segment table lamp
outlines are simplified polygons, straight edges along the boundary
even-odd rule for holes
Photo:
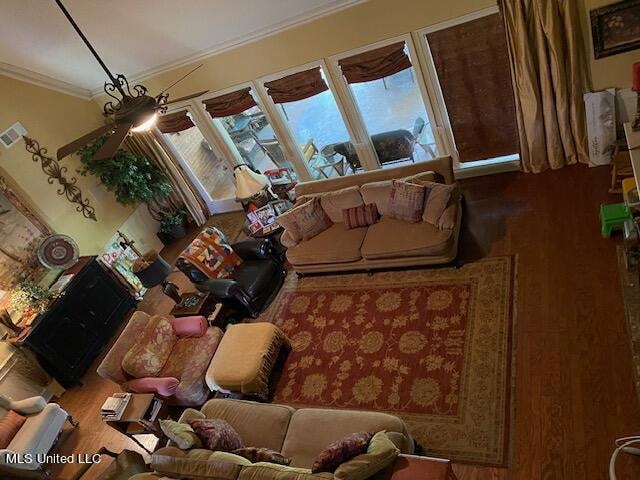
[[[254,172],[247,164],[242,164],[235,167],[234,172],[236,183],[236,199],[240,201],[249,199],[260,194],[270,186],[269,180],[265,175]]]
[[[636,92],[637,98],[637,105],[635,117],[632,124],[632,131],[640,131],[640,62],[635,62],[632,66],[632,90]]]

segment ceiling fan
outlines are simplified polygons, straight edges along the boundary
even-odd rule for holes
[[[58,160],[75,152],[88,143],[100,136],[111,133],[106,141],[97,151],[94,156],[94,160],[104,160],[112,158],[130,131],[144,131],[153,127],[157,121],[158,113],[165,113],[168,105],[206,94],[208,90],[203,91],[169,101],[167,91],[203,65],[196,67],[154,97],[147,94],[148,90],[144,85],[136,84],[131,87],[126,77],[122,74],[113,75],[85,36],[60,0],[54,0],[58,6],[106,73],[110,81],[104,83],[104,92],[113,99],[105,103],[103,107],[104,115],[111,118],[109,123],[93,131],[58,149],[57,156]]]

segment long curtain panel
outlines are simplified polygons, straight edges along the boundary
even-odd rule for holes
[[[579,162],[588,164],[588,153],[583,95],[588,89],[588,79],[580,26],[580,21],[576,0],[499,0],[507,37],[515,97],[521,153],[522,170],[537,173],[549,169],[556,169]]]
[[[180,167],[177,161],[158,139],[156,132],[138,132],[126,138],[125,145],[132,153],[145,156],[158,164],[166,174],[172,187],[172,192],[166,200],[170,207],[178,207],[184,205],[196,224],[200,226],[207,222],[207,208],[204,202],[197,193]],[[150,213],[154,214],[154,210],[162,209],[162,201],[159,205],[149,204]]]

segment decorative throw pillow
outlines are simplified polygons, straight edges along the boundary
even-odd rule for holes
[[[155,315],[150,318],[135,345],[127,352],[122,361],[122,369],[127,373],[135,378],[149,377],[153,377],[157,376],[166,362],[177,339],[174,329],[169,319],[161,315]]]
[[[340,465],[335,471],[335,478],[338,480],[365,480],[369,478],[392,463],[397,456],[399,455],[400,451],[389,438],[385,432],[382,431],[375,434],[369,443],[366,453],[359,455],[348,461]]]
[[[298,205],[296,203],[296,207],[287,211],[276,217],[276,221],[280,226],[284,228],[283,237],[286,233],[296,244],[302,240],[302,235],[295,220],[296,212]],[[302,202],[300,206],[304,204],[307,202]]]
[[[187,450],[193,448],[198,448],[202,447],[202,443],[191,426],[189,424],[168,420],[160,420],[160,427],[164,434],[182,450]]]
[[[26,421],[26,417],[23,416],[12,410],[9,410],[0,420],[0,449],[6,449],[12,440]]]
[[[421,221],[424,208],[425,188],[424,186],[397,180],[393,180],[391,190],[389,195],[390,203],[389,207],[390,211],[390,217],[411,223],[416,223]]]
[[[316,458],[311,469],[313,473],[324,472],[333,472],[343,463],[357,456],[366,452],[369,443],[374,434],[367,432],[353,433],[339,440],[334,442],[321,452]]]
[[[200,439],[204,447],[210,450],[230,452],[244,447],[243,441],[235,430],[229,423],[224,420],[218,419],[194,419],[187,422],[192,427],[196,434]]]
[[[319,234],[327,229],[332,225],[332,221],[321,207],[320,198],[316,197],[310,201],[300,206],[293,209],[295,221],[303,240],[308,240]]]
[[[346,229],[350,229],[369,226],[378,222],[379,218],[379,214],[375,204],[368,204],[352,208],[346,209],[342,211],[344,225]]]
[[[283,465],[288,465],[291,463],[291,459],[284,457],[281,453],[267,448],[257,447],[245,447],[233,451],[232,453],[248,459],[253,463],[260,462],[266,462]]]
[[[453,193],[456,189],[456,185],[452,184],[448,185],[439,183],[429,182],[425,182],[424,186],[426,187],[424,210],[422,216],[422,220],[438,227],[438,222],[443,213],[448,205]]]
[[[196,267],[209,278],[228,278],[231,273],[242,263],[242,259],[237,255],[222,232],[218,229],[214,227],[207,227],[201,232],[181,254],[179,258],[185,260]]]

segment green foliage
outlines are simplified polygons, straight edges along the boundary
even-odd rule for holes
[[[141,202],[145,202],[155,199],[165,197],[173,190],[165,175],[160,168],[146,157],[137,155],[123,149],[118,149],[116,153],[111,159],[98,161],[93,158],[98,149],[103,145],[108,137],[102,136],[78,151],[83,167],[80,173],[85,176],[88,172],[98,177],[100,181],[109,191],[113,192],[118,202],[124,205],[136,205]]]
[[[161,212],[160,227],[160,231],[164,233],[171,234],[174,227],[183,223],[187,215],[187,211],[182,207],[174,212],[166,211]]]
[[[23,312],[29,309],[33,309],[40,313],[45,311],[49,301],[50,296],[49,292],[39,285],[30,281],[26,281],[19,284],[11,293],[11,306],[14,311],[19,312]]]

